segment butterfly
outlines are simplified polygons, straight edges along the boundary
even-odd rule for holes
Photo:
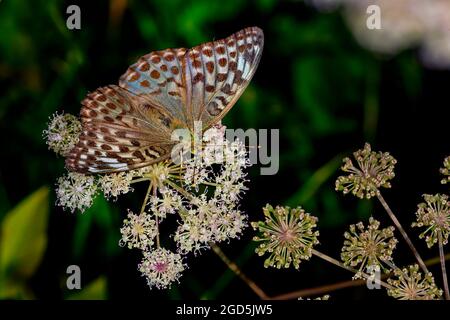
[[[120,77],[119,85],[108,85],[88,94],[82,102],[80,114],[82,129],[78,143],[69,151],[65,162],[68,170],[83,173],[112,173],[141,168],[169,158],[176,142],[172,140],[172,132],[176,129],[186,128],[193,131],[195,121],[201,121],[203,131],[218,123],[236,102],[247,86],[254,74],[261,58],[264,40],[263,31],[257,27],[250,27],[239,31],[224,39],[202,44],[189,49],[181,48],[155,51],[141,57]]]

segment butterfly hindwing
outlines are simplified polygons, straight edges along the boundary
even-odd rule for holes
[[[124,171],[139,168],[169,157],[172,146],[170,140],[170,129],[167,125],[170,117],[164,110],[148,105],[141,105],[132,94],[117,86],[109,86],[104,88],[100,88],[90,94],[83,100],[80,114],[83,129],[77,144],[70,152],[66,159],[66,166],[71,170],[86,173],[106,173]]]
[[[126,72],[120,78],[119,85],[139,97],[149,100],[154,104],[165,109],[175,118],[184,123],[188,121],[185,106],[186,105],[185,86],[185,81],[183,78],[183,68],[181,60],[187,50],[183,48],[177,49],[170,49],[152,52],[140,58],[137,62],[130,66]]]

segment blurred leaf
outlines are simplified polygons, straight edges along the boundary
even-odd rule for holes
[[[105,240],[104,245],[107,256],[112,256],[118,253],[120,248],[118,244],[120,236],[118,219],[119,215],[117,208],[111,206],[106,199],[102,196],[97,199],[97,209],[93,215],[95,220],[98,224],[100,228],[104,231],[105,236]]]
[[[335,122],[331,116],[328,106],[329,88],[324,84],[326,79],[327,69],[320,57],[309,56],[297,60],[294,65],[294,81],[296,88],[295,92],[299,108],[307,114],[311,127],[318,133],[329,133],[329,130],[335,128]]]
[[[379,112],[379,70],[376,65],[369,68],[370,72],[367,72],[366,89],[365,99],[364,104],[364,134],[367,142],[373,142],[376,134],[378,122]]]
[[[117,252],[119,248],[118,246],[119,234],[115,221],[115,212],[112,210],[110,205],[103,196],[99,196],[95,200],[92,206],[81,215],[77,216],[77,222],[74,233],[73,249],[73,253],[76,258],[80,258],[83,254],[93,222],[95,221],[98,225],[105,233],[105,245],[107,254],[110,256]]]
[[[93,218],[92,208],[96,206],[97,201],[94,201],[93,207],[89,208],[85,213],[81,215],[77,215],[77,219],[76,224],[74,229],[73,250],[73,255],[77,260],[81,257],[84,250],[90,229],[91,229]]]
[[[8,292],[12,281],[16,282],[15,285],[23,283],[34,274],[35,270],[39,266],[47,245],[47,236],[46,231],[49,212],[49,187],[43,187],[38,190],[23,200],[5,216],[1,226],[0,239],[0,296],[4,292]]]
[[[168,294],[170,298],[170,299],[174,300],[178,300],[182,299],[181,293],[179,287],[177,286],[173,286],[169,289]]]
[[[93,281],[80,291],[76,292],[72,294],[67,297],[68,300],[103,300],[107,299],[107,281],[104,275],[100,277]]]
[[[341,163],[342,159],[342,155],[339,154],[332,159],[327,163],[317,170],[314,173],[303,185],[295,194],[291,196],[287,202],[287,205],[291,206],[295,206],[302,205],[314,196],[318,190],[336,171],[339,167]]]
[[[10,208],[10,204],[8,199],[6,190],[3,184],[1,182],[0,184],[0,222],[1,222],[8,209]]]
[[[330,19],[326,17],[320,16],[309,21],[303,21],[288,15],[279,15],[271,21],[272,26],[276,33],[276,35],[273,40],[276,44],[276,48],[283,53],[288,53],[292,56],[292,50],[310,50],[314,48],[334,48],[338,43],[339,39],[334,31],[336,27],[336,19]]]
[[[333,189],[328,189],[323,191],[321,200],[323,204],[323,212],[320,214],[318,214],[321,227],[327,228],[331,228],[341,226],[342,222],[347,220],[348,215],[343,215],[340,207],[339,200],[340,195],[336,193]]]
[[[277,2],[276,0],[258,0],[256,3],[260,10],[264,12],[268,12],[273,9]]]
[[[356,211],[357,209],[357,217],[362,220],[366,220],[367,219],[374,214],[374,203],[371,201],[358,201]]]
[[[400,76],[402,79],[403,84],[407,94],[412,99],[416,98],[421,91],[422,87],[422,70],[416,57],[412,55],[405,54],[398,59],[400,72]]]

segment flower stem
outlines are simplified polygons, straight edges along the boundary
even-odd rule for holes
[[[159,220],[158,215],[155,215],[155,220],[157,233],[156,234],[157,247],[160,248],[160,244],[159,227]],[[157,189],[155,186],[153,189],[153,196],[156,197],[157,195]]]
[[[213,250],[219,257],[227,266],[230,270],[234,272],[240,279],[246,283],[249,288],[263,300],[265,300],[269,299],[269,297],[254,281],[247,277],[237,265],[227,257],[221,249],[220,247],[213,243],[210,243],[210,245]]]
[[[438,242],[439,247],[439,251],[440,261],[443,279],[444,290],[445,294],[445,298],[446,300],[450,300],[450,296],[446,269],[444,252],[443,248],[443,244],[442,233],[438,231],[438,236],[439,244]]]
[[[415,247],[404,229],[395,215],[390,208],[385,200],[381,194],[381,192],[377,192],[377,197],[380,202],[399,231],[406,242],[413,253],[418,263],[422,269],[425,273],[429,273],[428,269],[427,268],[420,255]]]
[[[358,273],[362,275],[365,279],[369,279],[373,277],[363,272],[361,272],[349,266],[347,266],[343,263],[333,258],[314,249],[312,249],[312,253],[316,256],[330,263],[356,274]],[[389,289],[392,288],[389,284],[380,280],[377,280],[382,286]]]
[[[172,188],[176,190],[181,194],[187,198],[188,200],[192,200],[193,199],[193,195],[189,194],[186,190],[169,180],[167,180],[166,183],[172,187]]]
[[[144,200],[142,205],[141,208],[140,214],[142,214],[144,211],[147,204],[150,193],[152,189],[152,183],[149,183],[149,184]]]
[[[144,178],[140,178],[132,180],[130,183],[131,184],[145,181],[149,181],[150,179],[147,177],[142,177]]]

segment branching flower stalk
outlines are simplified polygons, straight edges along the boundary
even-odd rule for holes
[[[189,138],[176,149],[178,156],[139,169],[116,173],[96,175],[86,175],[75,172],[69,172],[57,181],[57,204],[74,212],[78,210],[82,212],[91,206],[96,195],[103,192],[105,198],[115,200],[120,196],[131,191],[136,183],[148,183],[147,190],[138,215],[129,210],[121,231],[122,237],[119,244],[130,248],[136,248],[142,251],[143,259],[138,268],[151,288],[165,289],[179,279],[186,266],[185,259],[189,253],[197,254],[215,244],[239,237],[246,225],[246,216],[239,208],[239,203],[245,189],[246,175],[244,171],[250,164],[245,146],[239,140],[229,141],[225,139],[225,127],[218,124],[204,132],[193,133],[193,144]],[[63,156],[78,142],[81,126],[78,118],[65,114],[52,117],[44,136],[50,149]],[[173,252],[161,246],[159,224],[170,216],[174,216],[178,222],[176,230],[171,238],[176,242],[177,251]]]
[[[349,174],[345,176],[340,176],[336,181],[336,191],[341,191],[345,194],[351,193],[356,196],[362,199],[364,198],[369,199],[376,196],[388,215],[414,255],[421,268],[426,274],[429,272],[420,255],[408,235],[395,215],[381,194],[380,188],[390,188],[391,185],[389,181],[395,177],[394,169],[397,161],[387,152],[376,152],[371,150],[370,144],[366,143],[363,149],[358,150],[353,154],[357,164],[355,167],[351,158],[346,158],[343,160],[344,164],[341,169]]]
[[[265,267],[285,268],[289,268],[292,264],[295,269],[299,269],[301,261],[308,260],[314,255],[328,262],[344,269],[366,279],[372,279],[372,276],[360,270],[357,270],[348,264],[339,261],[315,249],[314,246],[319,243],[318,239],[319,233],[316,229],[317,217],[311,215],[301,208],[278,207],[267,205],[263,209],[265,220],[251,223],[253,227],[258,233],[253,240],[261,244],[256,248],[256,253],[261,256],[267,254],[269,254],[264,263]],[[386,250],[376,250],[383,258],[388,259],[392,250],[387,248]],[[385,248],[396,246],[391,243],[384,246]],[[381,283],[386,289],[391,287],[386,283]]]
[[[261,288],[240,269],[238,265],[229,258],[226,255],[218,245],[212,242],[209,243],[209,244],[213,251],[231,271],[243,281],[259,298],[266,301],[269,297]],[[192,200],[192,195],[191,195],[177,185],[172,183],[170,183],[172,187],[178,191],[182,194],[188,199]]]

